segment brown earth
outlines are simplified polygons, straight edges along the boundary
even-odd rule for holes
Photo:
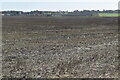
[[[8,78],[8,77],[17,78],[24,78],[22,77],[31,78],[84,78],[117,78],[118,76],[118,23],[117,25],[118,20],[117,18],[113,18],[91,17],[33,17],[17,17],[13,16],[15,17],[3,17],[3,35],[2,33],[3,42],[2,46],[3,46],[2,50],[3,54],[3,63],[2,67],[3,73],[3,77]]]

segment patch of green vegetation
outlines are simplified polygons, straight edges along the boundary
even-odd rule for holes
[[[120,14],[116,13],[99,13],[98,16],[103,17],[116,17],[120,16]]]

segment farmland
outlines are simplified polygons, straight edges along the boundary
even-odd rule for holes
[[[116,13],[98,13],[98,16],[103,17],[116,17],[120,16],[120,14]]]
[[[8,16],[4,16],[3,18],[3,22],[2,26],[3,26],[2,40],[3,46],[2,50],[3,54],[3,63],[2,67],[3,77],[6,78],[60,78],[117,78],[118,76],[118,22],[117,24],[118,19],[114,17],[110,18],[98,17],[34,17],[31,16],[27,17],[22,17],[14,16],[12,17]]]

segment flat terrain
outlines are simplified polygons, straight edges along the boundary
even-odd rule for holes
[[[120,16],[120,14],[118,13],[99,13],[98,16],[103,17],[116,17]]]
[[[22,77],[31,78],[41,78],[39,77],[46,78],[93,78],[117,78],[118,76],[118,25],[117,23],[118,19],[113,17],[112,18],[92,17],[33,17],[17,17],[13,16],[15,17],[3,17],[3,49],[2,48],[3,56],[3,77],[11,77],[24,78]]]

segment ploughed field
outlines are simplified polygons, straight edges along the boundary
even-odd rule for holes
[[[2,43],[3,63],[2,67],[3,77],[8,78],[16,78],[24,78],[22,77],[31,78],[117,78],[118,76],[118,25],[117,23],[118,19],[113,17],[112,18],[92,17],[36,17],[33,16],[29,17],[17,17],[13,16],[15,17],[3,17],[2,39],[3,39]]]

